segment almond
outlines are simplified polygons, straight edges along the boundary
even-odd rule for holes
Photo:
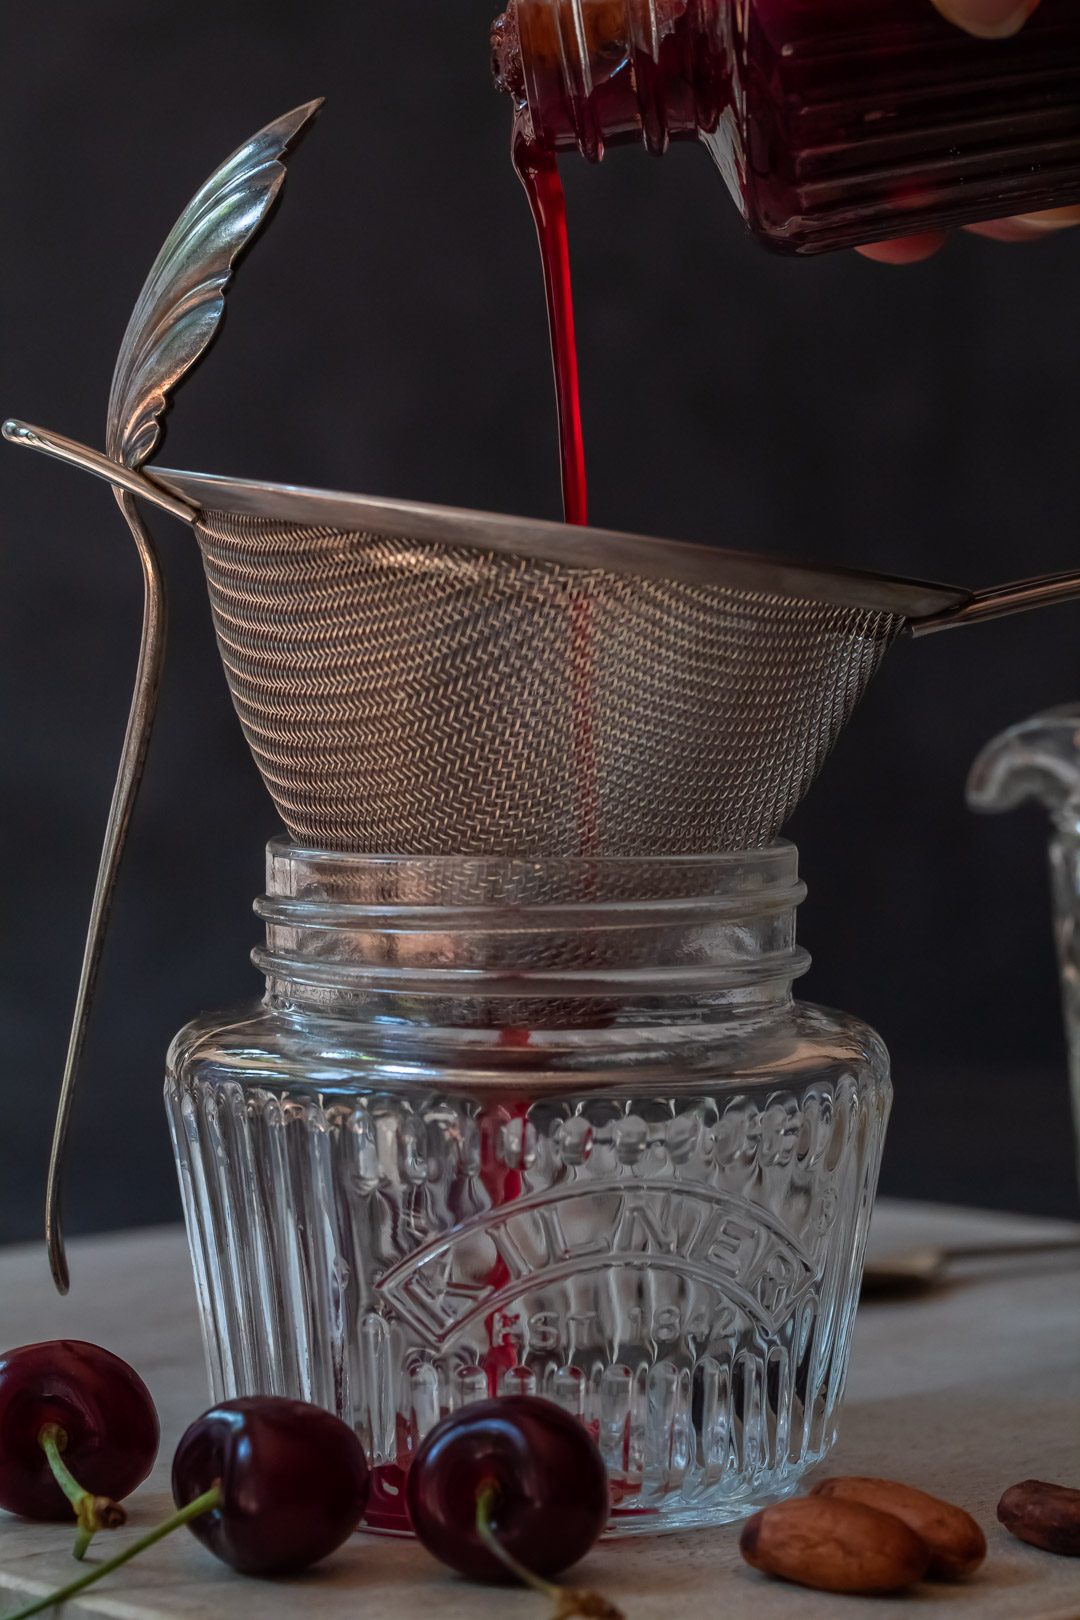
[[[769,1575],[804,1586],[837,1593],[891,1593],[909,1588],[925,1575],[931,1554],[922,1539],[898,1518],[857,1502],[822,1496],[812,1496],[775,1504],[748,1520],[741,1535],[740,1550],[744,1559],[753,1567]]]
[[[985,1559],[987,1548],[985,1535],[975,1520],[963,1509],[912,1486],[888,1480],[866,1477],[841,1477],[824,1481],[814,1488],[814,1495],[857,1502],[897,1517],[919,1536],[930,1550],[929,1574],[931,1578],[946,1580],[962,1579],[975,1571]]]
[[[1041,1481],[1027,1480],[1014,1485],[1005,1492],[998,1505],[997,1514],[999,1520],[1014,1536],[1044,1550],[1064,1556],[1080,1556],[1080,1490]]]

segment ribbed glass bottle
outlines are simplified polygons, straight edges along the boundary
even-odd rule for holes
[[[812,253],[1068,203],[1080,200],[1080,0],[1045,0],[1022,32],[1009,39],[976,39],[945,20],[929,0],[511,0],[493,33],[497,82],[514,96],[525,131],[537,148],[577,151],[595,161],[612,145],[637,140],[659,155],[672,140],[700,139],[710,152],[751,230],[766,245],[785,252]]]
[[[615,1531],[631,1533],[729,1520],[790,1491],[833,1442],[891,1087],[882,1043],[860,1022],[795,1001],[790,986],[808,963],[794,941],[794,911],[803,893],[793,846],[715,857],[640,860],[382,859],[305,851],[280,842],[269,846],[265,947],[254,954],[268,981],[265,1002],[192,1023],[172,1043],[166,1087],[214,1393],[279,1392],[320,1402],[357,1427],[377,1472],[371,1527],[405,1531],[400,1485],[418,1442],[440,1415],[495,1391],[537,1391],[579,1415],[597,1437],[612,1477]]]

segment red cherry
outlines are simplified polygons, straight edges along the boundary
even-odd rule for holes
[[[363,1451],[353,1431],[332,1414],[306,1403],[274,1397],[254,1397],[223,1402],[203,1414],[183,1435],[173,1461],[173,1491],[178,1511],[106,1561],[95,1565],[61,1588],[30,1602],[6,1620],[28,1620],[80,1593],[185,1524],[216,1556],[242,1573],[264,1575],[295,1573],[317,1562],[339,1547],[358,1525],[368,1494],[368,1471]]]
[[[304,1402],[275,1397],[249,1397],[220,1402],[192,1424],[182,1437],[173,1461],[172,1486],[178,1509],[220,1484],[220,1501],[188,1524],[191,1531],[220,1559],[242,1573],[263,1575],[293,1573],[306,1568],[334,1552],[358,1526],[369,1494],[369,1472],[362,1448],[353,1430],[334,1415]]]
[[[472,1579],[500,1583],[515,1578],[485,1540],[478,1525],[478,1503],[486,1493],[490,1506],[490,1530],[513,1563],[536,1575],[551,1577],[578,1561],[594,1545],[609,1517],[609,1493],[605,1465],[594,1442],[580,1422],[549,1401],[530,1396],[507,1396],[468,1405],[440,1422],[425,1438],[409,1470],[406,1489],[408,1509],[418,1538],[439,1560]]]
[[[72,1518],[72,1504],[55,1479],[40,1439],[49,1424],[63,1432],[58,1444],[64,1466],[88,1494],[118,1500],[130,1494],[149,1474],[157,1453],[160,1431],[153,1401],[143,1381],[127,1363],[101,1347],[77,1340],[57,1340],[19,1347],[0,1355],[0,1507],[35,1520],[60,1520]]]

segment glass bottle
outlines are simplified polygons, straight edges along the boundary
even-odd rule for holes
[[[271,1391],[318,1401],[357,1427],[376,1470],[370,1526],[404,1532],[401,1487],[414,1448],[439,1415],[496,1391],[539,1391],[579,1415],[597,1437],[612,1476],[615,1531],[630,1532],[726,1521],[791,1491],[833,1443],[891,1089],[885,1048],[862,1023],[794,1000],[791,986],[809,960],[795,942],[794,911],[803,894],[793,845],[716,857],[641,859],[380,858],[306,851],[282,841],[269,845],[265,946],[254,953],[267,981],[264,1001],[191,1023],[172,1043],[166,1086],[214,1395]]]
[[[967,788],[968,802],[975,811],[1000,814],[1032,800],[1049,812],[1051,829],[1049,852],[1053,929],[1058,958],[1077,1156],[1077,1172],[1080,1179],[1080,704],[1051,708],[1011,727],[987,743],[972,765]]]
[[[930,0],[513,0],[493,35],[497,79],[515,98],[529,138],[546,151],[576,149],[595,162],[609,145],[637,140],[659,155],[673,139],[700,139],[710,152],[753,233],[769,247],[806,254],[1069,203],[1080,199],[1080,0],[1045,0],[1018,37],[984,41],[965,34],[938,15]]]

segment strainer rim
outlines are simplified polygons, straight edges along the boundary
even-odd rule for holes
[[[194,503],[201,510],[255,517],[319,528],[384,535],[426,543],[530,557],[573,569],[680,580],[691,584],[749,591],[790,599],[806,599],[915,621],[965,606],[973,594],[961,587],[839,567],[815,567],[791,560],[710,546],[444,505],[388,499],[302,486],[173,469],[143,468],[157,485]]]

